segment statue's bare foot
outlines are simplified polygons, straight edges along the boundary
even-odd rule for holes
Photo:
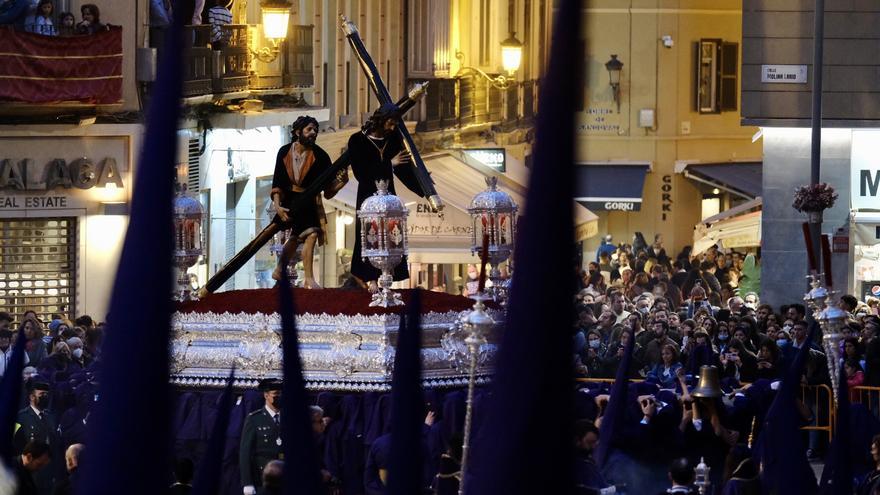
[[[370,293],[376,293],[380,290],[377,283],[374,279],[374,281],[369,281],[367,287]]]
[[[313,278],[308,278],[304,281],[303,286],[307,289],[322,289],[323,287],[317,283],[315,279]]]

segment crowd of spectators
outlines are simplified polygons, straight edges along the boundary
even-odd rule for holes
[[[97,381],[93,370],[98,359],[104,330],[102,325],[85,315],[71,322],[60,314],[52,315],[49,324],[44,324],[33,311],[26,311],[15,325],[10,313],[0,312],[0,377],[6,374],[18,331],[23,328],[25,343],[23,379],[24,383],[13,444],[14,453],[17,458],[19,488],[17,494],[68,494],[85,441],[85,428],[92,404],[98,400]]]
[[[801,384],[831,386],[828,358],[822,348],[821,330],[803,304],[795,303],[776,308],[760,303],[751,268],[757,266],[757,256],[712,248],[693,257],[687,247],[672,261],[666,254],[659,234],[651,246],[637,233],[632,245],[613,245],[609,236],[585,272],[579,274],[573,330],[573,360],[576,374],[582,378],[578,395],[578,417],[588,425],[599,425],[608,400],[609,382],[616,375],[629,340],[634,340],[632,360],[626,374],[637,382],[630,388],[625,439],[619,445],[639,472],[620,469],[599,473],[590,459],[590,448],[577,447],[586,463],[580,465],[581,485],[599,487],[622,482],[638,493],[655,493],[668,477],[664,467],[684,456],[691,470],[703,457],[712,470],[717,493],[727,486],[739,461],[731,465],[731,456],[740,458],[761,429],[759,419],[800,347],[809,346]],[[852,403],[867,401],[855,386],[880,386],[880,320],[876,298],[861,302],[851,294],[840,297],[839,307],[846,312],[839,361],[831,366],[843,367]],[[722,389],[722,399],[696,398],[691,394],[708,367],[714,367]],[[827,403],[808,395],[799,403],[802,425],[815,424],[817,416],[829,417]],[[813,431],[804,434],[807,457],[820,460],[828,446],[825,432]],[[593,430],[582,425],[576,447]],[[758,477],[756,465],[745,466],[753,479]],[[865,458],[863,475],[875,466]],[[722,493],[760,493],[756,491],[726,491]]]
[[[63,36],[86,35],[108,29],[109,25],[102,23],[100,19],[100,8],[94,4],[82,4],[80,8],[81,19],[78,23],[73,13],[69,12],[61,12],[56,14],[54,0],[0,0],[0,24],[9,25],[25,31],[47,36]]]

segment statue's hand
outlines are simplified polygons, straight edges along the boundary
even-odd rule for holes
[[[284,222],[290,221],[289,220],[289,214],[288,216],[289,209],[276,204],[275,206],[275,210],[280,219]]]
[[[393,166],[397,166],[402,164],[409,163],[411,159],[410,153],[406,150],[402,150],[390,160]]]

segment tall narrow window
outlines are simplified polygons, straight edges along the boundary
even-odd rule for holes
[[[700,113],[719,113],[723,111],[737,111],[738,93],[738,44],[724,41],[720,39],[703,39],[695,44],[695,109]]]

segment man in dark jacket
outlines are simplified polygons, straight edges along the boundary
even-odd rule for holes
[[[35,380],[29,385],[28,406],[19,411],[17,418],[18,428],[13,439],[14,452],[21,453],[28,442],[37,441],[49,445],[57,459],[61,458],[63,451],[56,435],[57,422],[55,416],[48,410],[50,395],[50,386],[46,382]],[[58,469],[48,466],[32,473],[40,494],[50,494],[54,484],[54,473],[60,472],[60,465],[56,465]]]
[[[265,406],[249,414],[245,421],[241,437],[239,456],[239,462],[243,494],[248,495],[254,495],[261,484],[264,469],[270,461],[280,459],[282,452],[281,429],[281,399],[282,381],[275,379],[266,379],[261,382],[259,387],[263,394],[265,401]]]
[[[17,488],[16,495],[37,495],[40,493],[36,487],[33,474],[47,467],[50,461],[49,445],[44,442],[37,440],[33,440],[26,443],[20,455],[15,458],[14,465],[17,482]]]

